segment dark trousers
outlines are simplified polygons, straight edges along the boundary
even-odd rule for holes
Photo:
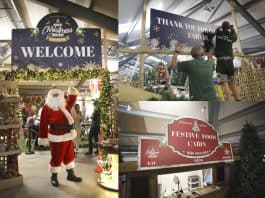
[[[92,153],[93,151],[93,140],[94,138],[94,142],[97,143],[98,141],[98,136],[100,128],[100,127],[95,126],[91,126],[88,138],[89,147],[89,151],[87,152]]]

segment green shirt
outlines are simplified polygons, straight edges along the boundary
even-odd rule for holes
[[[190,99],[193,100],[199,100],[204,101],[213,100],[217,100],[216,94],[215,90],[212,76],[213,76],[214,65],[212,62],[203,60],[204,59],[194,59],[196,60],[180,62],[177,66],[178,70],[188,73],[189,79]]]

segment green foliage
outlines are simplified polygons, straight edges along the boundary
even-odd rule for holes
[[[242,198],[246,197],[247,198],[253,197],[260,198],[264,197],[265,191],[265,173],[264,171],[265,165],[263,161],[264,155],[264,150],[257,134],[256,128],[252,124],[248,123],[243,126],[242,133],[240,140],[239,150],[240,158],[240,183]]]
[[[159,101],[159,98],[153,97],[152,97],[147,100],[149,101]]]
[[[5,77],[5,80],[37,80],[41,81],[46,80],[84,80],[96,78],[101,78],[102,88],[99,100],[100,100],[101,121],[101,125],[103,134],[103,139],[109,139],[112,135],[112,125],[111,108],[113,103],[112,94],[112,85],[110,82],[110,76],[108,71],[104,69],[93,69],[89,70],[79,69],[67,69],[62,71],[60,70],[35,71],[27,69],[19,69],[17,70],[0,72],[0,77],[2,73]]]
[[[162,90],[161,93],[162,98],[160,99],[163,101],[176,101],[177,99],[175,95],[173,94],[171,90]]]

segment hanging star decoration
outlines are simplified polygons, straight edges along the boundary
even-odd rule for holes
[[[96,37],[100,36],[99,35],[99,34],[96,30],[93,35]]]
[[[31,34],[31,37],[37,37],[39,33],[39,29],[38,28],[34,28],[30,30]]]
[[[157,25],[156,24],[153,28],[153,31],[158,32],[160,31],[160,27]]]
[[[84,38],[85,36],[85,30],[82,28],[77,28],[76,33],[77,36]]]

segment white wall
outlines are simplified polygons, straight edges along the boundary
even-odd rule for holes
[[[140,101],[139,104],[139,108],[143,110],[151,111],[176,116],[187,116],[196,118],[204,120],[208,120],[208,102],[201,101],[201,102],[180,101],[176,102],[172,102],[150,101]],[[202,110],[205,106],[206,108],[203,113]]]
[[[256,126],[263,125],[265,124],[265,118],[264,120],[265,114],[265,109],[259,109],[256,111],[240,117],[236,119],[230,120],[218,126],[218,128],[217,128],[220,135],[229,134],[229,133],[241,131],[241,130],[246,123],[249,122]],[[248,105],[249,107],[249,104]]]
[[[177,184],[175,184],[173,180],[175,175],[177,175],[179,178],[181,186],[184,191],[187,191],[188,189],[188,177],[190,176],[197,175],[200,177],[201,183],[201,187],[203,184],[203,171],[201,170],[195,170],[197,171],[192,171],[177,173],[161,175],[158,176],[158,184],[161,184],[161,190],[162,196],[166,189],[170,189],[175,188],[173,189],[177,190]],[[162,197],[161,194],[160,197]]]
[[[256,103],[250,102],[221,102],[220,105],[219,119],[221,119],[225,117],[235,113],[244,109],[251,106]]]

